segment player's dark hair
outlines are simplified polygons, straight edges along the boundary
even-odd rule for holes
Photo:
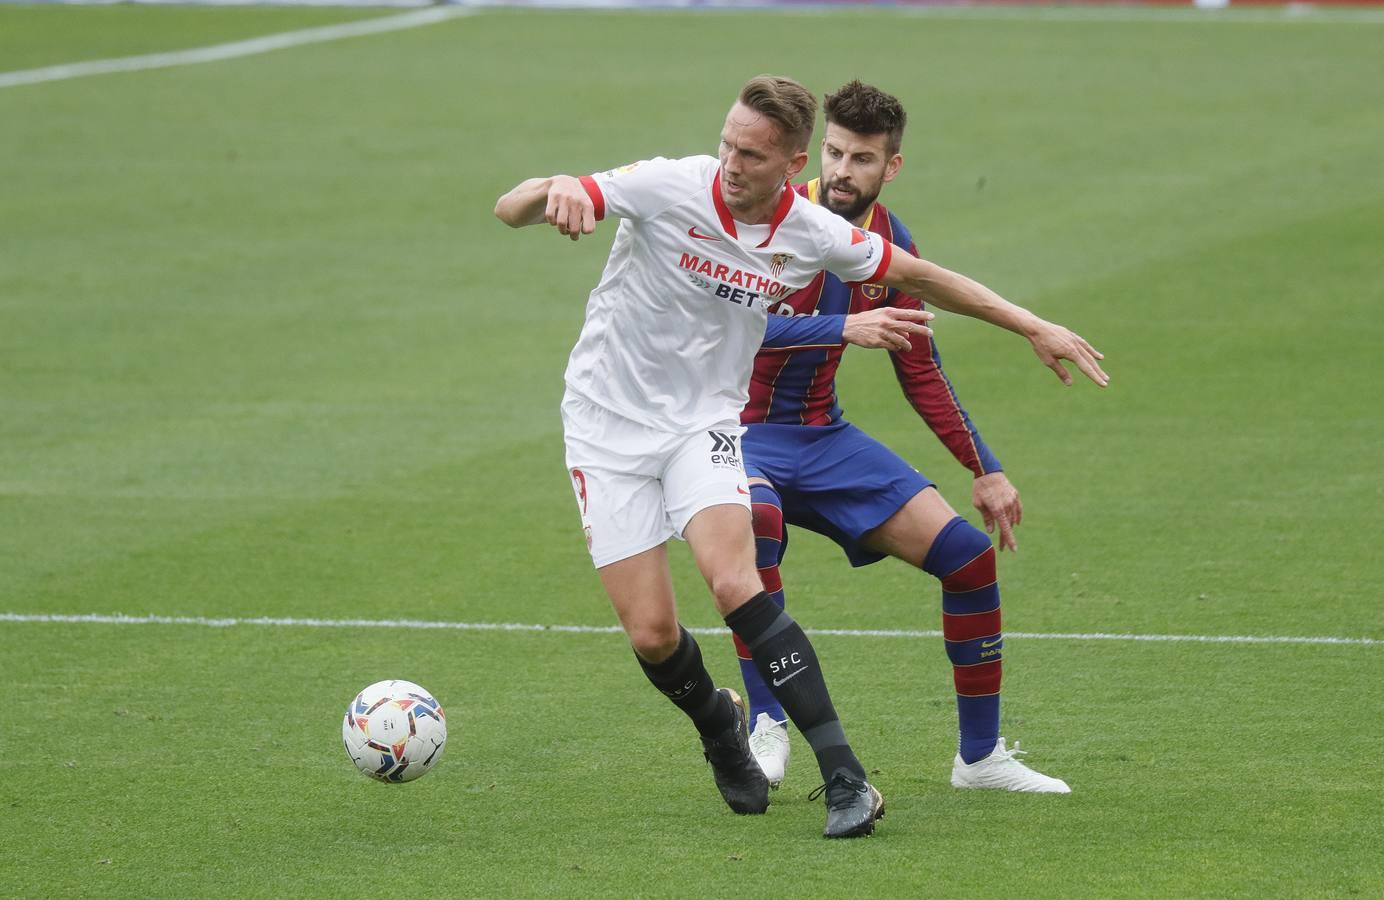
[[[815,121],[817,106],[815,96],[797,81],[781,76],[759,75],[745,83],[739,95],[739,102],[763,115],[778,125],[791,152],[797,152],[806,149],[810,141]]]
[[[833,93],[824,96],[825,121],[863,135],[887,134],[887,146],[891,155],[899,151],[906,122],[906,114],[898,98],[854,79]]]

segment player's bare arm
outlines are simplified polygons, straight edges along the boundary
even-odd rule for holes
[[[942,309],[974,317],[1023,336],[1029,340],[1036,355],[1068,386],[1073,379],[1060,360],[1069,360],[1092,381],[1102,387],[1108,386],[1109,378],[1097,362],[1105,357],[1083,338],[1064,327],[1047,321],[1008,301],[990,289],[972,279],[911,255],[898,247],[893,247],[887,271],[881,280],[887,285],[901,290]]]
[[[929,337],[933,332],[925,323],[935,317],[932,313],[921,310],[902,309],[893,307],[881,307],[872,310],[846,315],[842,331],[842,338],[845,343],[872,349],[885,349],[893,351],[911,351],[910,337]]]
[[[545,178],[527,179],[499,198],[494,211],[497,218],[514,228],[545,223],[552,225],[575,241],[583,234],[593,234],[596,220],[594,204],[579,179],[564,174]]]

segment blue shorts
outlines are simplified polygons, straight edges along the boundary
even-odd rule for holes
[[[826,536],[841,545],[853,567],[867,565],[885,557],[859,543],[862,536],[882,524],[932,482],[888,448],[845,420],[828,426],[805,426],[774,424],[750,424],[741,440],[747,477],[761,477],[772,483],[782,498],[785,521]]]

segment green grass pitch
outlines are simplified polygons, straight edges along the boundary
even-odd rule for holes
[[[485,13],[429,27],[203,65],[0,89],[0,613],[396,619],[598,625],[614,622],[585,554],[562,461],[557,407],[563,366],[613,229],[574,245],[541,228],[512,233],[490,216],[495,197],[526,175],[600,170],[650,155],[710,152],[734,89],[759,71],[791,73],[821,93],[856,75],[899,94],[910,111],[903,175],[885,194],[928,255],[1083,333],[1105,352],[1112,388],[1061,387],[1017,338],[947,315],[936,325],[949,375],[1026,500],[1019,553],[1000,562],[1009,632],[1384,637],[1382,284],[1384,23],[1147,15]],[[1005,734],[1075,789],[1069,798],[958,793],[947,785],[955,728],[949,669],[938,638],[818,637],[843,721],[890,807],[872,840],[826,844],[814,767],[799,737],[787,782],[765,818],[735,818],[718,799],[689,726],[643,681],[620,636],[608,634],[1,621],[0,895],[9,896],[824,896],[1383,895],[1384,647],[1016,639],[1007,646]],[[190,47],[377,15],[385,11],[0,7],[0,71]],[[936,587],[899,563],[852,571],[829,543],[797,532],[784,570],[791,610],[810,628],[938,628]],[[418,680],[442,699],[453,731],[441,766],[419,783],[388,788],[356,775],[338,744],[339,717],[356,689],[384,676]],[[969,482],[904,403],[885,358],[854,350],[840,385],[846,413],[934,477],[957,508],[969,509]],[[674,552],[675,576],[688,625],[719,625],[685,551]],[[738,681],[728,638],[702,641],[717,680]]]

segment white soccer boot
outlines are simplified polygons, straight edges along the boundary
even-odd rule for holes
[[[1006,749],[1004,738],[999,738],[995,747],[990,755],[972,764],[966,764],[959,754],[955,757],[950,783],[957,788],[991,789],[1027,792],[1068,794],[1072,791],[1064,781],[1038,773],[1016,758],[1027,753],[1019,749],[1017,741],[1012,749]]]
[[[789,755],[789,740],[786,723],[776,721],[768,713],[760,713],[757,717],[749,741],[750,751],[765,774],[771,788],[778,789],[784,779]]]

